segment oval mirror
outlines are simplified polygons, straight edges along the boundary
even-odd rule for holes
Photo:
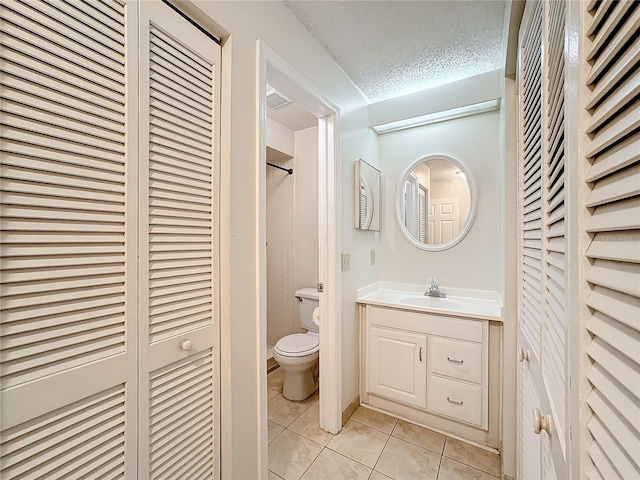
[[[441,251],[452,247],[461,241],[469,231],[475,218],[477,196],[475,186],[467,171],[460,162],[449,156],[438,154],[421,158],[412,164],[401,178],[397,192],[397,220],[404,235],[415,247],[430,251]]]

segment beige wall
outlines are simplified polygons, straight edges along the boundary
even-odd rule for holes
[[[295,133],[295,157],[294,178],[295,192],[293,205],[294,209],[294,235],[295,241],[293,251],[293,272],[292,287],[289,293],[295,317],[295,329],[301,332],[300,321],[293,297],[295,290],[305,287],[314,287],[318,281],[319,275],[318,228],[318,127],[312,127]]]
[[[502,273],[499,267],[502,257],[501,218],[502,207],[501,192],[502,188],[501,177],[500,112],[493,112],[385,134],[379,137],[381,170],[383,174],[387,199],[383,213],[385,227],[380,247],[380,268],[379,275],[381,280],[404,283],[427,284],[430,277],[436,277],[441,285],[462,288],[488,289],[500,292]],[[408,242],[403,235],[396,220],[396,191],[402,174],[416,160],[431,154],[443,154],[453,157],[463,164],[475,182],[478,190],[478,207],[475,222],[467,235],[461,242],[450,249],[439,252],[427,252],[419,249]],[[431,197],[435,195],[431,178]]]

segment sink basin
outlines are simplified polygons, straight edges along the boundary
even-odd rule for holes
[[[440,314],[479,319],[496,320],[501,321],[501,307],[499,294],[489,291],[479,291],[448,287],[443,292],[448,294],[446,298],[424,296],[424,286],[411,284],[403,284],[383,283],[365,287],[365,291],[357,294],[357,302],[361,304],[403,309],[418,312],[432,312]]]
[[[448,298],[444,298],[423,296],[412,296],[399,299],[399,303],[412,306],[437,309],[439,308],[446,309],[454,308],[463,306],[463,302]]]

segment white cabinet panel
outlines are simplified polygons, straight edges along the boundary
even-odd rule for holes
[[[371,326],[368,331],[368,390],[372,393],[425,409],[426,403],[426,359],[427,339],[426,335],[389,329],[375,326]]]

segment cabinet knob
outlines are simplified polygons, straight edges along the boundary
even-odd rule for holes
[[[550,415],[543,416],[538,408],[534,408],[533,412],[534,434],[540,434],[544,430],[547,434],[551,435],[551,429],[552,421]]]
[[[191,340],[187,339],[180,343],[180,349],[184,351],[188,351],[192,348],[193,344],[193,343]]]
[[[529,349],[525,351],[522,347],[518,347],[518,358],[519,362],[523,362],[524,361],[529,362],[530,360],[530,354]]]

